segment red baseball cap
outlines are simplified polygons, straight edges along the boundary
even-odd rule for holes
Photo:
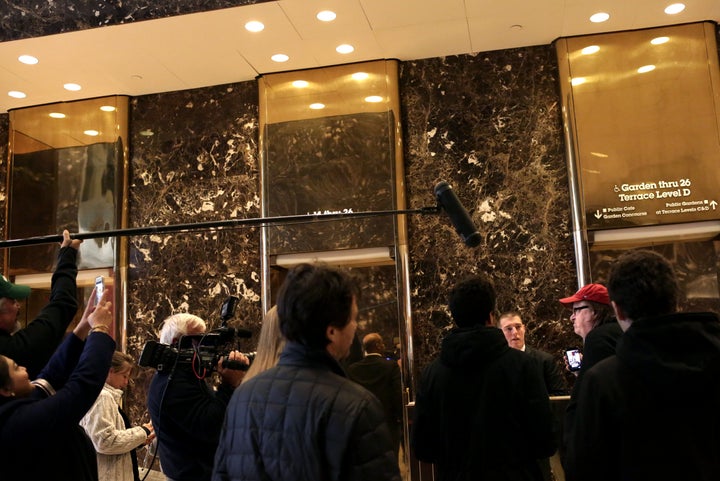
[[[568,307],[572,307],[573,303],[584,300],[597,302],[603,304],[609,305],[610,301],[607,289],[606,287],[600,284],[593,284],[595,283],[585,285],[572,296],[560,299],[559,302]]]

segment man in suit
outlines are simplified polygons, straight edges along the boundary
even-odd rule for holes
[[[550,354],[544,351],[527,346],[525,342],[525,337],[526,329],[519,312],[511,311],[503,314],[499,317],[498,326],[502,331],[510,347],[523,351],[530,356],[534,358],[542,369],[543,376],[549,395],[553,396],[567,394],[567,389],[562,375],[558,365]]]
[[[385,345],[380,333],[370,333],[363,337],[363,349],[366,355],[363,359],[350,365],[347,369],[348,377],[372,392],[380,401],[383,406],[387,423],[390,429],[394,448],[398,452],[402,431],[402,393],[400,369],[397,361],[385,359]]]

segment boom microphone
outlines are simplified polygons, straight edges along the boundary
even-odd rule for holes
[[[467,211],[463,206],[449,184],[445,181],[441,181],[435,186],[434,191],[437,200],[439,204],[446,212],[456,230],[463,240],[466,245],[470,247],[475,247],[479,245],[481,241],[481,237]]]

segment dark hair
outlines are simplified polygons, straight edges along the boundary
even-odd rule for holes
[[[625,313],[630,320],[637,320],[644,317],[663,315],[675,312],[678,303],[679,289],[676,277],[672,266],[669,261],[659,254],[648,250],[638,250],[628,252],[620,256],[611,268],[608,285],[609,296]]]
[[[595,315],[595,320],[593,325],[593,329],[607,323],[615,321],[615,314],[613,309],[611,305],[599,302],[587,300],[585,301],[591,306],[593,311]]]
[[[493,281],[484,275],[478,275],[464,279],[456,284],[449,294],[449,306],[453,319],[457,326],[462,327],[469,327],[480,324],[486,324],[490,318],[490,314],[495,310],[496,296]]]
[[[327,266],[300,264],[289,272],[278,293],[277,308],[281,331],[287,340],[301,343],[313,348],[324,348],[330,342],[326,334],[327,326],[343,328],[350,320],[353,299],[358,299],[359,291],[356,283],[348,274]]]

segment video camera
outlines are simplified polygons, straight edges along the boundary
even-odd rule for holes
[[[191,365],[196,372],[210,372],[216,369],[219,361],[223,368],[243,370],[247,370],[249,366],[241,362],[227,359],[227,355],[232,349],[231,343],[236,338],[251,338],[251,331],[227,327],[227,321],[234,316],[235,307],[239,299],[234,296],[229,296],[223,304],[221,310],[222,327],[203,334],[182,336],[177,348],[154,341],[149,341],[145,344],[138,363],[142,367],[151,367],[161,372],[173,370],[175,366]],[[244,354],[252,361],[256,353]]]

